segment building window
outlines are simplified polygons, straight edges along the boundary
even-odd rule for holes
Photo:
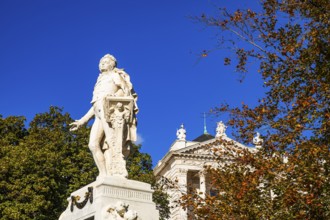
[[[187,182],[188,192],[192,193],[193,192],[199,192],[200,188],[200,182],[199,171],[197,170],[189,170],[187,173]]]
[[[210,191],[209,195],[210,193],[210,196],[217,196],[219,194],[218,190],[211,188]]]

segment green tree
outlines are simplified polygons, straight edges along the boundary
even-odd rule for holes
[[[27,135],[27,131],[25,127],[24,123],[26,119],[23,117],[19,117],[11,116],[6,118],[2,118],[1,114],[0,117],[0,145],[2,146],[6,146],[10,145],[13,146],[17,146],[22,138]]]
[[[69,123],[73,121],[68,114],[62,114],[62,110],[56,107],[51,107],[48,113],[37,114],[30,124],[29,128],[25,130],[23,117],[10,117],[1,120],[0,133],[5,135],[1,135],[1,182],[0,213],[1,219],[57,219],[60,214],[67,205],[66,199],[71,192],[95,179],[96,170],[87,148],[81,146],[86,146],[87,140],[88,129],[83,129],[78,133],[72,134],[69,130]]]
[[[67,197],[74,191],[96,180],[97,170],[91,154],[88,148],[88,140],[90,128],[82,128],[74,132],[69,131],[69,124],[73,121],[68,113],[63,113],[61,108],[56,107],[50,107],[49,111],[41,114],[37,114],[31,122],[27,130],[24,124],[26,118],[12,116],[5,118],[0,117],[0,203],[0,219],[15,219],[19,220],[30,219],[57,219],[67,206]],[[128,159],[127,166],[129,173],[129,178],[149,183],[155,188],[154,201],[160,206],[160,213],[162,217],[168,216],[168,204],[166,195],[158,190],[152,171],[152,161],[150,155],[140,152],[140,146],[133,145],[133,150]]]
[[[60,214],[67,205],[66,198],[71,192],[95,179],[96,170],[87,147],[87,139],[88,129],[83,129],[78,133],[72,134],[69,130],[69,123],[73,121],[68,114],[62,114],[62,110],[56,107],[51,107],[48,113],[37,114],[30,124],[28,129],[24,129],[24,118],[20,117],[9,117],[3,121],[0,132],[7,134],[1,138],[1,146],[7,149],[5,153],[1,155],[1,180],[0,191],[1,189],[0,213],[1,219],[57,219]]]
[[[222,43],[234,50],[238,59],[225,58],[225,65],[234,64],[239,72],[246,74],[249,69],[247,64],[252,60],[260,66],[258,71],[264,83],[266,93],[257,106],[253,107],[244,104],[240,107],[231,107],[225,104],[213,110],[217,114],[230,113],[229,123],[234,129],[234,136],[243,143],[251,144],[255,131],[262,130],[263,150],[253,153],[247,150],[230,153],[215,152],[215,156],[222,164],[226,158],[231,160],[221,169],[208,168],[213,188],[219,193],[214,196],[207,196],[205,200],[194,194],[184,196],[182,202],[184,207],[193,209],[194,215],[201,219],[330,219],[330,186],[329,181],[330,159],[330,62],[330,2],[325,0],[262,0],[260,12],[249,9],[230,12],[225,9],[219,9],[219,16],[202,15],[198,20],[221,31]],[[219,142],[229,148],[230,143]]]
[[[3,203],[7,202],[7,195],[9,191],[8,182],[12,168],[11,164],[12,160],[10,156],[13,149],[17,147],[20,143],[23,138],[27,135],[27,132],[24,125],[25,119],[24,117],[13,117],[3,118],[0,115],[0,159],[1,157],[0,164],[0,210],[2,211],[5,204]],[[2,213],[0,216],[3,216]]]

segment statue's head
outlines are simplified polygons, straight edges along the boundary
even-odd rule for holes
[[[103,72],[114,69],[116,67],[117,63],[117,62],[114,56],[110,55],[111,54],[107,54],[100,59],[99,68],[100,71]]]

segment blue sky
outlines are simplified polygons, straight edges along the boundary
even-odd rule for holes
[[[258,1],[239,0],[223,1],[177,0],[159,1],[97,0],[93,1],[75,0],[0,0],[0,72],[1,76],[0,99],[0,114],[6,117],[10,115],[25,115],[29,122],[35,114],[47,111],[51,105],[62,107],[75,119],[82,117],[89,109],[94,85],[98,75],[98,63],[100,58],[108,52],[117,58],[119,68],[124,68],[129,75],[139,97],[138,132],[142,139],[142,151],[151,154],[154,164],[163,157],[176,137],[175,132],[183,122],[187,130],[187,139],[192,140],[203,133],[203,113],[224,102],[236,106],[243,102],[252,105],[262,96],[262,83],[256,71],[251,71],[243,83],[239,83],[239,76],[232,67],[223,66],[223,58],[229,51],[219,50],[204,58],[198,56],[203,49],[211,49],[216,46],[217,32],[193,21],[189,17],[206,13],[216,13],[215,3],[220,7],[226,7],[230,9],[255,7]],[[208,116],[207,121],[208,132],[214,134],[216,122],[227,118]]]

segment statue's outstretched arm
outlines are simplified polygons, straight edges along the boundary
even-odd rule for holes
[[[87,123],[94,115],[94,110],[92,106],[87,113],[79,120],[77,120],[69,125],[71,126],[70,131],[74,131],[78,129],[83,125]]]

